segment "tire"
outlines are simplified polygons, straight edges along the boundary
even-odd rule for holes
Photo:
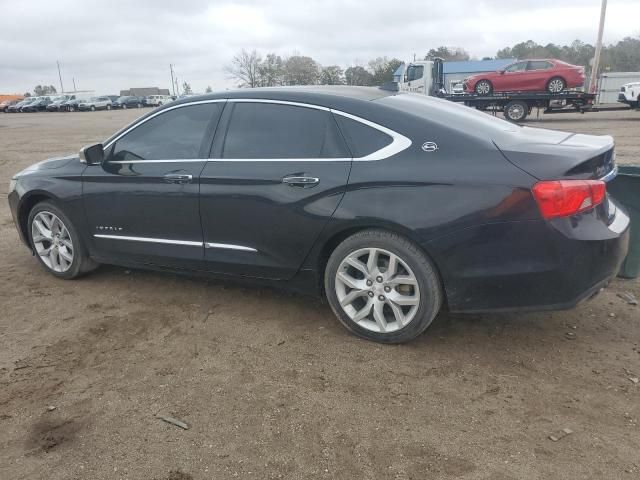
[[[106,110],[111,110],[111,105],[106,105]]]
[[[138,109],[142,108],[142,104],[140,103],[138,103],[137,106]]]
[[[82,242],[74,226],[62,210],[50,201],[44,201],[35,205],[30,212],[28,218],[27,231],[30,244],[35,255],[46,271],[59,278],[66,279],[74,279],[96,268],[99,265],[90,259]],[[47,255],[47,251],[51,252],[52,246],[56,253]],[[49,218],[50,224],[46,224],[45,218]],[[48,229],[50,235],[45,234]]]
[[[527,103],[523,101],[519,100],[515,100],[510,102],[505,105],[504,110],[504,115],[506,119],[512,122],[519,122],[523,121],[527,116],[529,112],[529,107]]]
[[[326,265],[324,283],[326,296],[331,307],[340,322],[351,332],[365,339],[377,342],[391,344],[407,342],[419,336],[434,320],[443,302],[443,294],[439,275],[430,260],[417,246],[405,237],[384,230],[364,230],[347,238],[333,251]],[[396,265],[395,272],[389,273],[388,266],[394,256]],[[371,262],[372,269],[365,265]],[[375,251],[377,257],[371,257]]]
[[[70,107],[67,107],[67,111],[70,112],[74,112],[75,110],[76,109],[72,106],[68,106]]]
[[[128,108],[126,104],[122,104],[122,109],[127,109]]]
[[[492,83],[488,80],[481,80],[476,83],[476,84],[474,88],[475,93],[479,95],[490,95],[493,91],[493,87]]]
[[[566,84],[565,80],[560,77],[552,77],[548,82],[546,88],[547,92],[554,94],[560,93],[566,88]]]
[[[96,111],[96,107],[92,105],[90,108],[91,111]]]

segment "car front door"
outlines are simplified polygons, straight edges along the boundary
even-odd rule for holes
[[[223,100],[180,105],[151,114],[105,146],[105,159],[102,165],[88,166],[83,176],[83,197],[92,245],[98,255],[116,262],[121,261],[196,268],[203,261],[203,243],[199,209],[199,175],[207,160],[214,131],[224,104]]]
[[[496,85],[494,85],[496,91],[515,91],[526,90],[527,61],[523,61],[512,64],[505,68],[504,73],[499,76],[496,80]]]
[[[229,100],[216,135],[212,157],[202,172],[200,205],[207,269],[218,272],[275,279],[288,279],[294,275],[340,202],[346,189],[351,162],[351,157],[331,112],[323,107],[266,100],[249,101]]]

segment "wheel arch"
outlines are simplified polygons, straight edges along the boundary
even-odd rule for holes
[[[338,245],[351,236],[359,232],[366,230],[378,230],[400,235],[405,237],[415,244],[418,249],[430,260],[438,276],[442,288],[443,300],[443,304],[447,305],[447,291],[445,287],[442,270],[434,257],[416,237],[413,231],[400,224],[389,222],[372,222],[355,225],[346,225],[342,228],[334,230],[324,238],[319,247],[310,267],[316,269],[319,286],[319,291],[322,292],[324,288],[324,277],[326,268],[329,258]]]
[[[17,210],[18,224],[24,239],[27,244],[31,248],[29,241],[28,222],[29,215],[32,209],[39,203],[46,201],[51,201],[56,202],[57,198],[49,192],[39,191],[33,191],[26,194],[21,200]]]

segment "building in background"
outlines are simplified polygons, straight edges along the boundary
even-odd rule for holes
[[[170,95],[169,89],[160,88],[156,87],[143,87],[139,88],[131,88],[127,90],[120,90],[120,96],[131,96],[144,97],[152,95]]]

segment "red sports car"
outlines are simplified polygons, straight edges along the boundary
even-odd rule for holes
[[[517,91],[546,91],[550,93],[560,93],[566,88],[575,88],[583,85],[585,78],[583,67],[569,64],[560,60],[550,59],[542,59],[540,60],[525,60],[516,62],[498,71],[478,74],[467,78],[464,82],[464,88],[466,93],[475,93],[479,95],[489,95],[494,92]]]

